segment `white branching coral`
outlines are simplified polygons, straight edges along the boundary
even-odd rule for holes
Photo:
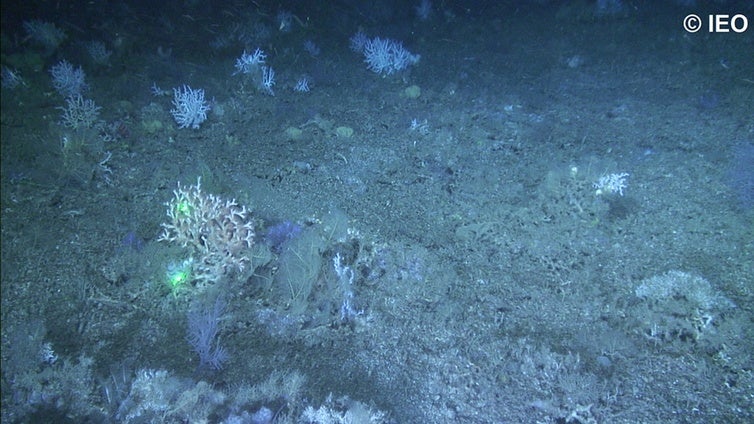
[[[57,107],[64,112],[61,117],[61,123],[66,127],[74,129],[94,127],[98,122],[100,107],[96,106],[93,100],[84,99],[80,94],[66,98],[66,107]]]
[[[235,64],[236,72],[233,74],[248,74],[257,69],[261,66],[265,64],[266,54],[261,49],[257,48],[252,54],[247,54],[245,50],[241,57],[237,59]]]
[[[163,232],[159,239],[191,248],[198,259],[193,261],[194,278],[210,282],[230,273],[243,271],[250,265],[249,250],[254,244],[255,230],[255,221],[245,206],[241,206],[234,200],[227,200],[211,194],[206,194],[202,192],[199,178],[196,185],[185,187],[178,184],[178,188],[174,191],[174,197],[166,204],[169,222],[162,224]]]
[[[623,197],[623,191],[628,185],[626,180],[630,174],[627,173],[614,174],[604,175],[596,182],[593,185],[596,190],[595,195],[608,195],[616,193]]]
[[[203,89],[192,90],[190,86],[185,85],[181,88],[175,88],[173,102],[174,108],[170,111],[180,128],[187,128],[198,129],[203,122],[207,119],[207,113],[212,108],[205,100],[204,96],[205,94]]]

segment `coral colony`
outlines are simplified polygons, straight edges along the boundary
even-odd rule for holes
[[[402,43],[394,40],[376,37],[367,41],[363,48],[363,53],[368,69],[378,74],[389,75],[406,68],[410,65],[418,63],[420,59],[420,55],[413,55],[403,47]]]
[[[32,20],[23,22],[24,31],[26,31],[28,38],[51,51],[56,49],[66,38],[65,32],[52,23],[39,20]]]
[[[313,57],[318,57],[321,51],[319,47],[311,40],[307,40],[303,42],[303,49]]]
[[[273,88],[275,84],[275,72],[271,67],[265,66],[266,55],[261,49],[257,48],[252,54],[247,54],[245,50],[241,57],[236,60],[235,66],[236,70],[232,75],[241,74],[245,74],[250,75],[256,81],[259,90],[269,95],[274,96]]]
[[[251,54],[247,54],[246,51],[243,52],[241,57],[237,59],[235,64],[236,72],[234,72],[234,75],[239,74],[248,74],[257,69],[261,66],[265,64],[266,54],[258,48]]]
[[[368,5],[341,0],[347,7],[311,7],[315,2],[239,0],[206,16],[206,1],[188,0],[182,10],[92,5],[81,10],[64,0],[5,13],[2,31],[2,224],[3,307],[0,422],[223,423],[227,424],[449,422],[590,422],[671,422],[681,414],[687,421],[753,422],[751,357],[739,334],[751,321],[751,243],[751,215],[754,211],[754,132],[742,87],[753,85],[735,38],[710,33],[745,30],[748,23],[733,1],[661,0],[689,10],[639,8],[649,1],[611,0],[501,2],[492,8],[482,2],[415,0]],[[197,178],[162,191],[175,173],[210,175],[229,191],[213,195]],[[598,172],[559,169],[569,157],[588,161]],[[346,396],[349,391],[391,408],[391,417]],[[426,72],[410,73],[422,58],[403,46],[426,51]],[[467,315],[465,325],[441,326],[450,314]],[[227,193],[234,189],[259,207],[253,211]],[[636,173],[672,186],[637,185]],[[480,187],[475,176],[508,165]],[[660,45],[661,56],[643,54],[645,41]],[[351,224],[360,222],[372,236],[361,237]],[[732,211],[723,201],[736,197],[742,210]],[[35,12],[60,23],[22,18]],[[642,77],[623,81],[615,68]],[[343,61],[340,42],[356,52]],[[722,10],[714,20],[704,2]],[[672,78],[643,78],[650,70]],[[608,47],[589,45],[596,34]],[[661,390],[679,380],[672,396]],[[63,271],[45,265],[74,263]],[[168,215],[151,222],[160,206]],[[646,379],[655,379],[656,390],[646,390]],[[632,130],[641,113],[651,117]],[[554,139],[534,143],[544,131]],[[199,131],[211,111],[214,122]],[[677,270],[676,264],[709,276]],[[566,146],[552,158],[552,145]],[[312,373],[310,383],[295,368]],[[690,59],[691,66],[666,66]],[[541,21],[558,24],[543,31]]]
[[[85,74],[81,67],[75,68],[68,62],[63,59],[51,68],[51,73],[53,81],[53,85],[57,92],[65,97],[69,97],[79,95],[88,88],[87,84],[85,82]]]
[[[66,98],[67,103],[66,107],[57,107],[64,112],[61,117],[61,123],[66,127],[74,129],[85,128],[92,128],[98,121],[100,107],[96,106],[93,100],[85,99],[79,94]]]
[[[167,205],[167,214],[170,219],[168,223],[162,224],[163,232],[159,240],[177,244],[191,248],[197,259],[185,263],[193,267],[194,279],[203,282],[213,282],[218,278],[229,273],[243,271],[248,265],[250,260],[246,253],[254,244],[255,222],[249,211],[234,200],[228,200],[209,194],[202,193],[199,180],[196,185],[185,187],[178,184],[178,188],[174,191],[174,197]]]
[[[158,86],[155,82],[153,82],[151,88],[150,86],[150,91],[153,96],[158,97],[167,96],[171,93],[168,92],[170,91],[164,90]]]
[[[174,97],[173,102],[174,108],[170,111],[180,128],[186,128],[190,127],[197,130],[199,127],[207,118],[206,112],[210,110],[210,105],[204,100],[204,90],[200,89],[194,90],[185,84],[183,87],[174,89]]]
[[[369,39],[363,31],[359,31],[353,35],[349,40],[349,46],[352,51],[362,54],[366,45],[369,41]]]
[[[309,83],[309,79],[305,76],[299,79],[294,87],[294,91],[299,92],[309,92],[310,90]]]
[[[87,53],[88,51],[89,56],[93,62],[100,65],[104,65],[108,64],[110,58],[113,52],[109,50],[108,51],[103,42],[97,41],[92,41],[86,45]]]
[[[432,6],[431,1],[427,0],[422,0],[418,5],[414,7],[415,12],[420,21],[424,21],[428,20],[432,12]]]
[[[203,310],[196,310],[188,313],[188,327],[187,334],[189,342],[192,347],[199,356],[200,362],[199,367],[208,367],[215,370],[221,369],[223,363],[227,360],[229,356],[225,348],[219,344],[218,336],[220,323],[224,312],[226,304],[222,299],[217,298],[212,308],[205,307]]]
[[[14,89],[20,85],[25,85],[25,83],[19,72],[3,66],[1,69],[2,81],[2,88],[11,90]]]
[[[599,178],[593,185],[596,190],[595,195],[608,195],[616,193],[623,197],[623,191],[627,186],[626,178],[630,175],[627,173],[613,174],[605,175]]]
[[[270,67],[262,67],[262,75],[261,90],[269,95],[274,96],[273,88],[275,84],[275,74],[274,70]]]

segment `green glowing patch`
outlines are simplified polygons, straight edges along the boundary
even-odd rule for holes
[[[191,206],[189,202],[187,201],[181,201],[183,202],[179,202],[176,206],[176,210],[178,214],[183,215],[189,215],[191,210]]]
[[[176,287],[182,285],[188,281],[189,273],[185,271],[177,271],[168,275],[168,282],[172,287]]]
[[[182,262],[169,264],[166,275],[167,283],[174,289],[184,285],[190,281],[193,259],[190,258]]]

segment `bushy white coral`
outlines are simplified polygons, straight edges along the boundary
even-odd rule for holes
[[[67,104],[66,107],[59,107],[63,112],[61,119],[61,123],[66,127],[74,129],[85,128],[90,128],[96,125],[98,121],[100,107],[96,106],[93,100],[85,99],[79,94],[66,99]]]
[[[369,424],[381,424],[390,422],[387,414],[383,411],[373,409],[363,403],[344,396],[335,401],[331,395],[326,399],[325,404],[321,405],[316,409],[310,405],[305,408],[301,415],[300,422],[308,424],[354,424],[358,423]]]
[[[81,67],[74,68],[72,64],[64,60],[62,60],[52,67],[50,71],[53,79],[53,86],[62,96],[69,97],[79,95],[88,88],[87,84],[85,82],[85,73]]]
[[[261,49],[257,48],[252,54],[247,54],[246,51],[243,52],[241,57],[237,59],[235,64],[236,72],[233,74],[247,74],[255,70],[259,67],[265,64],[266,55]]]
[[[182,88],[175,88],[173,102],[174,108],[170,111],[180,128],[189,128],[198,129],[201,124],[207,119],[207,113],[211,108],[204,98],[204,90],[200,89],[194,90],[185,84]]]
[[[91,60],[95,63],[99,65],[107,65],[112,54],[112,51],[108,50],[103,42],[99,41],[90,41],[86,46],[87,51]]]
[[[419,62],[421,56],[412,54],[403,47],[402,43],[389,39],[382,39],[379,36],[367,41],[363,48],[363,52],[368,69],[376,73],[385,74],[389,75],[408,67]]]
[[[352,36],[349,40],[349,46],[351,50],[357,53],[363,53],[366,45],[370,40],[367,36],[363,31],[360,30]]]

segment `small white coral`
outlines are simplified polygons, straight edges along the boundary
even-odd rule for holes
[[[595,195],[607,195],[617,193],[621,196],[623,196],[623,191],[627,186],[626,178],[630,175],[627,173],[612,173],[614,174],[604,175],[596,182],[593,185],[596,190]]]
[[[55,353],[50,342],[45,342],[42,346],[39,353],[39,357],[42,362],[48,364],[53,364],[57,361],[58,357]]]
[[[25,81],[24,81],[19,72],[6,67],[2,66],[1,70],[2,80],[2,88],[11,90],[14,89],[20,85],[26,85]]]
[[[247,74],[251,72],[258,67],[265,64],[266,55],[261,49],[257,48],[252,54],[247,54],[246,51],[243,52],[241,57],[237,59],[235,64],[236,72],[233,74]]]
[[[262,69],[262,73],[261,90],[269,95],[274,96],[273,88],[275,84],[275,74],[274,70],[270,67],[264,66]]]
[[[299,92],[309,92],[310,90],[308,77],[304,76],[299,79],[294,87],[294,91]]]
[[[370,41],[366,34],[361,30],[360,30],[352,36],[349,40],[349,46],[351,50],[357,53],[363,53],[365,48],[366,44]]]
[[[86,46],[87,51],[90,57],[93,62],[99,65],[107,65],[112,54],[112,51],[108,50],[103,42],[99,41],[90,41]]]

